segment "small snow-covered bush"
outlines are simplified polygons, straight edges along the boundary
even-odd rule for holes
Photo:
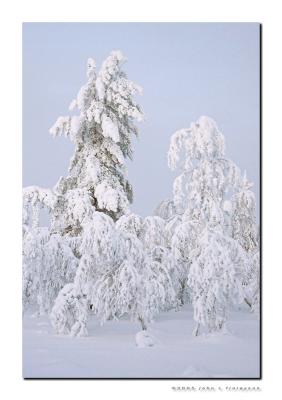
[[[150,347],[154,346],[155,342],[155,341],[152,335],[147,331],[142,330],[136,334],[135,339],[137,347],[141,348]]]

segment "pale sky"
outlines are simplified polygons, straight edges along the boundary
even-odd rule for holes
[[[246,169],[248,178],[254,182],[254,191],[259,205],[259,132],[260,124],[259,91],[260,84],[259,65],[260,50],[259,35],[259,24],[233,23],[93,23],[24,23],[23,28],[23,186],[36,185],[44,187],[52,187],[60,177],[66,174],[73,147],[67,138],[51,138],[49,129],[60,115],[68,115],[68,106],[86,80],[86,62],[89,57],[94,57],[99,67],[111,50],[119,48],[128,59],[125,68],[129,78],[143,87],[143,96],[138,98],[147,118],[140,126],[139,139],[134,141],[134,160],[128,163],[129,178],[134,190],[133,211],[143,216],[150,215],[161,200],[172,197],[172,186],[174,175],[167,166],[167,153],[171,135],[178,129],[187,127],[202,115],[207,115],[216,121],[226,140],[226,153],[242,170]]]

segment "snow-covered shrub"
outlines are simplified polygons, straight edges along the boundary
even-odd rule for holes
[[[207,327],[209,332],[221,330],[227,318],[229,306],[239,304],[244,300],[244,294],[242,288],[242,282],[246,265],[246,260],[245,253],[239,244],[234,240],[223,234],[219,226],[217,229],[213,228],[206,228],[202,234],[199,241],[199,246],[194,257],[194,260],[190,268],[188,280],[188,284],[192,291],[192,299],[194,311],[194,319],[196,322],[195,335],[199,335],[200,326]]]
[[[80,252],[85,254],[80,261],[72,287],[67,290],[68,295],[64,295],[65,288],[61,293],[52,311],[52,321],[57,331],[74,334],[82,332],[86,333],[87,316],[88,305],[91,304],[93,311],[103,324],[106,320],[113,318],[117,319],[124,315],[128,315],[132,320],[140,322],[143,330],[151,322],[156,314],[165,308],[167,302],[173,303],[174,290],[168,273],[164,266],[148,257],[141,242],[136,235],[117,229],[111,218],[103,213],[96,212],[90,225],[85,230]],[[66,317],[61,320],[60,316],[69,307],[72,311],[68,313],[70,320]]]
[[[51,314],[51,320],[54,327],[58,333],[65,333],[73,335],[83,335],[87,334],[88,307],[90,294],[94,284],[100,275],[112,267],[112,259],[115,249],[115,238],[114,223],[110,217],[103,213],[94,212],[92,222],[85,226],[79,249],[79,253],[84,255],[80,259],[78,267],[72,284],[63,289],[59,295]],[[61,318],[62,313],[65,313],[65,317]]]
[[[79,250],[80,254],[83,254],[79,261],[78,267],[76,271],[72,286],[67,288],[67,295],[64,295],[66,289],[63,289],[52,311],[52,322],[56,331],[62,333],[66,332],[75,335],[87,334],[87,324],[88,308],[92,294],[93,288],[98,278],[112,269],[115,259],[119,257],[118,250],[115,227],[113,220],[107,215],[96,211],[93,215],[92,222],[87,224],[84,228],[84,232]],[[69,318],[60,319],[62,310],[70,309],[68,314]]]
[[[25,234],[23,242],[23,303],[24,309],[29,305],[36,305],[39,314],[49,313],[60,290],[69,282],[73,280],[77,266],[77,260],[66,240],[57,234],[51,234],[48,228],[36,228],[30,230]]]
[[[148,325],[161,310],[163,310],[174,302],[175,295],[172,283],[168,272],[165,265],[148,256],[141,241],[133,234],[117,231],[118,239],[118,251],[119,257],[111,271],[109,271],[101,276],[93,287],[92,294],[90,301],[93,305],[93,307],[102,322],[110,318],[119,318],[124,315],[128,315],[131,320],[140,322],[142,329],[147,329]]]
[[[23,312],[27,307],[28,305],[35,304],[39,305],[38,297],[39,295],[39,289],[41,262],[44,256],[44,252],[43,252],[45,243],[49,240],[49,232],[48,228],[38,228],[30,229],[26,228],[24,235],[23,241],[22,278],[22,292]]]
[[[156,277],[144,253],[142,243],[138,240],[136,236],[124,233],[120,233],[119,238],[119,246],[122,246],[123,257],[119,260],[119,264],[110,271],[100,277],[97,281],[93,288],[91,299],[94,308],[102,323],[111,318],[119,318],[124,315],[128,315],[131,320],[140,322],[144,330],[158,310],[159,303],[155,299],[158,294]]]

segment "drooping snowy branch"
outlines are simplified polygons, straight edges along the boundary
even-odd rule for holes
[[[31,225],[35,228],[39,228],[39,217],[40,209],[45,208],[50,212],[54,208],[55,200],[56,202],[56,197],[52,190],[48,189],[41,188],[37,186],[30,186],[23,189],[23,226]]]

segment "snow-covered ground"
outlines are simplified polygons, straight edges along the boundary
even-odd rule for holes
[[[161,314],[151,326],[149,331],[156,343],[154,347],[136,347],[135,336],[140,329],[139,325],[126,320],[116,321],[110,321],[101,326],[94,316],[90,316],[89,327],[89,336],[84,338],[74,338],[55,335],[47,317],[34,317],[30,314],[24,315],[23,326],[23,377],[28,378],[60,377],[101,378],[166,378],[255,378],[259,377],[259,320],[246,309],[232,313],[225,333],[205,335],[196,338],[191,335],[193,327],[192,310],[188,306],[181,310]]]

